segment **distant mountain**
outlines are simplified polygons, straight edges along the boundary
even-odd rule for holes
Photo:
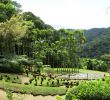
[[[93,28],[89,30],[85,30],[85,34],[87,41],[91,41],[96,37],[100,35],[105,29],[106,28]]]
[[[82,53],[82,56],[87,57],[99,57],[104,54],[110,53],[110,28],[92,28],[94,29],[86,30],[85,29],[86,43],[84,49]]]

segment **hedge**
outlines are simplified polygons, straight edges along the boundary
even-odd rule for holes
[[[85,82],[76,87],[75,87],[68,91],[66,95],[66,99],[64,100],[110,100],[110,78],[105,78],[107,79],[99,80],[95,81]]]

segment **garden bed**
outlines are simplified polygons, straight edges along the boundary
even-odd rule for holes
[[[16,93],[27,94],[31,94],[35,96],[37,95],[41,95],[45,96],[50,95],[65,95],[65,94],[67,90],[67,88],[63,87],[49,87],[37,86],[29,85],[19,84],[11,83],[0,81],[0,89],[6,90],[8,90],[6,89],[11,90]]]

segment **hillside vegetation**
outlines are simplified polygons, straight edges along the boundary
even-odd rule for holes
[[[84,48],[83,53],[82,55],[86,57],[99,57],[104,54],[109,54],[110,52],[110,44],[109,46],[110,42],[110,28],[93,28],[95,29],[86,30],[85,34],[86,38],[86,43]]]

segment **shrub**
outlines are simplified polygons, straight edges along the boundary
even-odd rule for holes
[[[30,84],[31,84],[34,79],[33,78],[29,80]]]
[[[12,100],[13,95],[12,91],[8,90],[7,89],[6,93],[8,100]]]
[[[59,100],[64,100],[61,96],[57,96],[56,99]]]
[[[108,67],[106,62],[101,60],[88,58],[84,58],[80,60],[83,60],[81,61],[82,65],[81,63],[82,68],[81,66],[82,69],[84,67],[82,66],[87,66],[85,67],[84,68],[91,70],[105,71],[107,71],[107,67]]]
[[[17,63],[9,62],[8,60],[8,62],[0,64],[0,72],[7,73],[23,73],[24,72],[23,67],[24,66],[20,65]]]
[[[0,79],[1,80],[3,80],[3,76],[1,74]]]
[[[28,85],[30,84],[26,82],[23,84]]]
[[[66,100],[77,100],[75,99],[82,100],[110,100],[110,78],[109,78],[104,81],[101,80],[97,81],[85,82],[76,87],[72,88],[71,90],[67,92],[66,96]]]
[[[37,82],[33,85],[37,86]]]
[[[26,59],[29,59],[24,56],[3,56],[5,57],[0,57],[0,72],[5,73],[15,73],[22,74],[24,71],[25,65],[26,67],[26,62],[28,62],[28,60]],[[24,64],[24,62],[25,62],[25,63]]]

